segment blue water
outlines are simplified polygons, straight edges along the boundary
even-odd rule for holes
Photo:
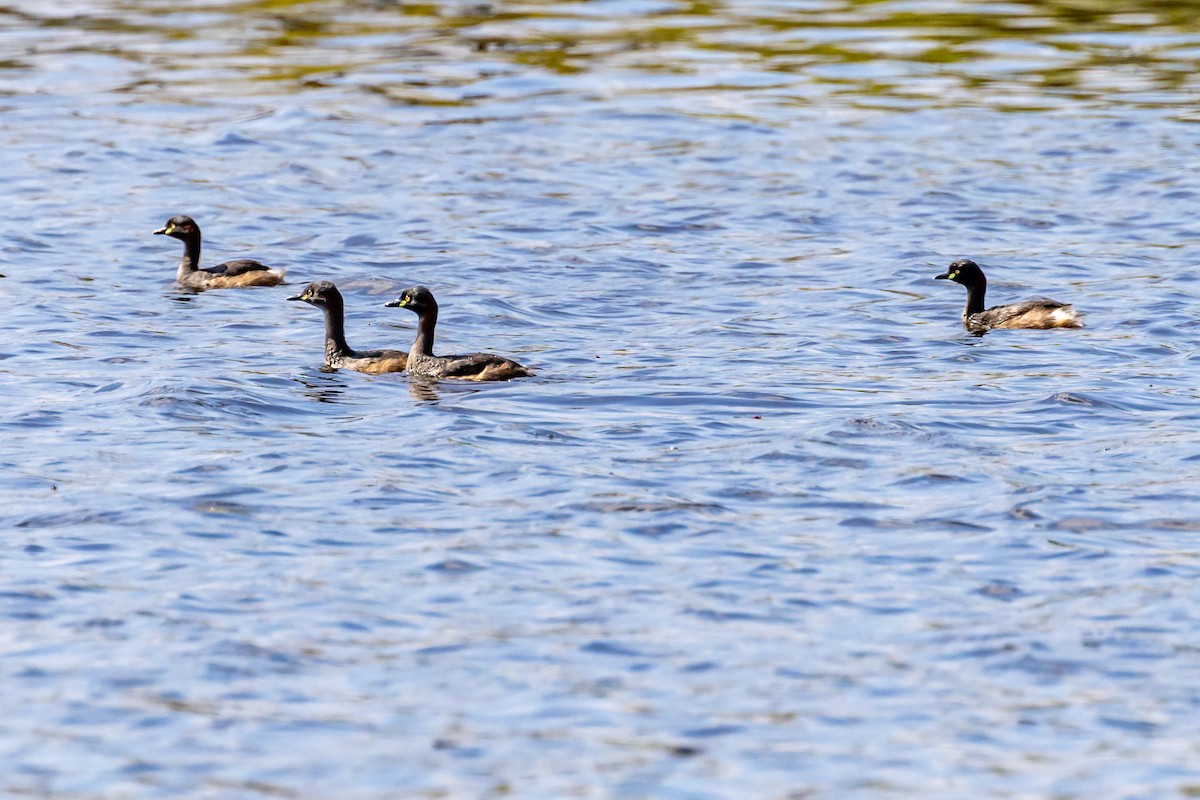
[[[0,302],[9,335],[0,343],[0,523],[9,535],[0,555],[0,795],[56,797],[846,798],[1185,797],[1200,794],[1200,616],[1194,606],[1200,536],[1195,358],[1200,315],[1196,92],[1200,29],[1189,4],[1117,4],[1101,13],[1063,3],[831,2],[423,4],[296,2],[161,4],[82,0],[54,9],[25,1],[0,6]],[[312,279],[334,280],[346,297],[351,345],[408,349],[414,317],[381,305],[412,283],[429,284],[440,300],[439,350],[499,352],[536,368],[537,378],[480,386],[323,370],[320,313],[284,298]],[[1086,329],[966,335],[960,321],[964,291],[931,278],[961,256],[984,265],[994,303],[1047,294],[1085,312]],[[171,286],[181,246],[150,233],[175,213],[192,214],[206,231],[204,263],[249,256],[288,270],[288,287],[186,294]]]

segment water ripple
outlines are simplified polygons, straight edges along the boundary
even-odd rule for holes
[[[0,9],[0,140],[6,155],[0,291],[9,338],[0,349],[0,521],[10,532],[0,596],[6,627],[2,794],[50,796],[308,795],[525,796],[785,797],[798,791],[824,796],[1187,796],[1200,787],[1194,750],[1196,522],[1196,264],[1194,87],[1200,27],[1188,3],[752,2],[331,3],[320,0],[153,6],[82,0],[66,9],[24,2]],[[499,352],[535,365],[538,378],[486,386],[323,370],[320,315],[284,298],[314,279],[333,279],[344,293],[351,344],[408,348],[415,319],[381,308],[404,285],[428,283],[441,301],[439,350]],[[960,256],[983,263],[995,303],[1045,294],[1087,312],[1083,331],[965,333],[961,289],[932,278]],[[250,255],[287,268],[291,287],[186,294],[170,286],[180,251],[149,232],[184,211],[205,225],[205,262]]]

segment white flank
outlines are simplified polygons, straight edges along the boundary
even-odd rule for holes
[[[1053,310],[1051,314],[1051,320],[1055,326],[1071,326],[1079,324],[1079,316],[1072,306],[1065,306]]]

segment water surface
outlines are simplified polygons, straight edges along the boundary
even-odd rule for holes
[[[1195,104],[1200,31],[1191,3],[745,2],[432,3],[348,2],[80,2],[0,4],[0,273],[8,337],[0,346],[0,523],[10,533],[1,568],[0,792],[20,796],[857,798],[1195,796],[1200,619],[1193,608],[1200,526],[1195,433],[1198,249]],[[320,314],[283,298],[313,279],[333,279],[346,296],[352,345],[407,347],[413,316],[381,305],[414,282],[432,286],[442,306],[440,348],[495,350],[538,368],[538,378],[480,387],[322,370]],[[1086,330],[965,335],[961,288],[931,279],[959,256],[982,262],[996,303],[1045,293],[1086,311]],[[170,285],[181,247],[150,233],[173,213],[193,214],[206,231],[204,262],[254,256],[289,271],[290,287],[186,295]]]

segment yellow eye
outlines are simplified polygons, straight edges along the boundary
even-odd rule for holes
[[[950,278],[952,279],[956,279],[959,275],[959,271],[955,270],[950,274]]]

